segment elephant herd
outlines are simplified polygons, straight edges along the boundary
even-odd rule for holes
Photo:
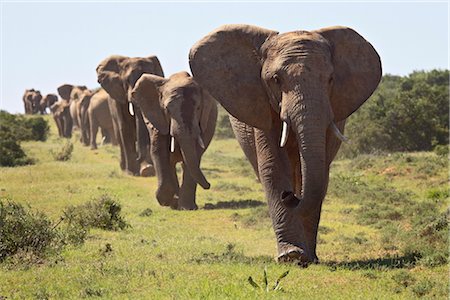
[[[231,125],[239,143],[264,188],[278,248],[278,261],[303,263],[318,262],[316,251],[317,236],[322,204],[328,187],[330,165],[345,138],[342,134],[347,118],[367,100],[376,88],[381,78],[381,60],[373,46],[351,28],[337,26],[311,31],[297,31],[282,33],[250,25],[224,25],[208,34],[192,46],[188,57],[192,76],[184,71],[165,77],[157,56],[141,57],[111,56],[100,62],[96,69],[100,89],[93,91],[84,86],[62,85],[57,89],[62,100],[55,102],[55,97],[42,97],[38,91],[27,90],[24,99],[26,113],[45,113],[45,107],[50,107],[61,137],[70,137],[72,128],[80,128],[82,144],[97,148],[95,139],[99,127],[104,140],[120,146],[120,167],[128,174],[146,176],[156,174],[158,181],[156,197],[159,204],[177,209],[192,210],[197,208],[195,197],[197,184],[206,190],[211,186],[200,169],[201,158],[213,138],[217,117],[217,101],[229,112]],[[182,181],[179,185],[175,166],[180,161],[182,166]]]

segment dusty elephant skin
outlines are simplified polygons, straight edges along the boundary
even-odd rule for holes
[[[231,121],[237,138],[253,166],[264,188],[277,240],[279,261],[298,261],[305,262],[318,261],[316,253],[317,233],[322,204],[327,189],[329,177],[329,167],[340,146],[344,127],[346,118],[368,99],[379,83],[381,76],[381,64],[379,56],[370,43],[353,30],[345,27],[333,27],[312,31],[297,31],[280,34],[275,31],[247,25],[225,25],[212,32],[192,47],[189,58],[194,78],[218,100],[232,116]]]
[[[107,58],[100,63],[96,69],[98,81],[100,84],[111,97],[108,102],[113,122],[114,129],[121,151],[121,158],[120,167],[126,172],[132,175],[150,176],[155,174],[150,155],[150,141],[148,131],[138,106],[131,102],[131,92],[136,82],[142,74],[154,74],[160,76],[164,76],[159,60],[156,56],[142,57],[128,57],[115,55]]]
[[[50,109],[53,117],[57,126],[58,130],[59,137],[64,138],[70,138],[72,135],[72,129],[73,125],[72,118],[70,114],[70,106],[69,102],[63,99],[63,100],[58,101],[51,106]]]
[[[23,98],[25,114],[35,114],[39,113],[43,114],[44,109],[45,111],[45,106],[43,109],[41,106],[42,96],[39,90],[30,89],[25,91]]]
[[[49,108],[49,110],[51,106],[58,101],[58,96],[54,94],[48,94],[42,98],[40,102],[40,110],[41,114],[45,114],[47,113],[46,109]]]
[[[89,129],[90,149],[97,149],[96,136],[100,127],[104,143],[112,143],[113,145],[117,145],[117,139],[114,131],[112,119],[108,104],[108,100],[110,97],[104,89],[100,89],[100,90],[83,99],[81,105],[81,112],[82,120]]]
[[[178,72],[167,79],[155,75],[145,74],[141,76],[131,94],[133,100],[140,108],[151,137],[151,153],[158,180],[158,188],[156,192],[156,198],[161,205],[181,209],[189,210],[198,209],[195,200],[197,183],[205,189],[209,189],[210,185],[200,169],[201,158],[211,141],[214,134],[217,118],[217,104],[207,91],[201,88],[187,72]],[[183,174],[181,188],[179,185],[175,167],[178,162],[182,163]]]
[[[81,111],[81,100],[86,97],[90,97],[92,92],[88,90],[86,86],[79,86],[68,84],[63,84],[57,88],[58,93],[63,100],[69,104],[69,111],[72,121],[73,129],[80,130],[81,134],[80,140],[83,145],[87,146],[89,141],[87,129],[89,127],[82,126],[84,122],[80,119],[82,118]]]

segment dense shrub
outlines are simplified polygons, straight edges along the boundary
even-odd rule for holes
[[[83,228],[87,227],[88,228],[93,227],[108,230],[122,230],[130,226],[124,219],[121,214],[121,205],[108,195],[102,195],[102,196],[94,200],[78,206],[69,206],[64,212],[64,219],[70,224],[80,224]]]
[[[27,158],[20,145],[20,141],[27,141],[31,140],[38,141],[45,141],[47,138],[49,127],[47,121],[40,117],[32,116],[34,117],[28,117],[13,115],[4,111],[0,111],[0,166],[9,166],[9,167],[33,163],[33,160]]]
[[[20,252],[27,252],[31,253],[37,257],[43,256],[51,247],[55,242],[57,238],[57,232],[52,229],[52,225],[49,219],[43,214],[38,212],[34,212],[17,203],[0,201],[0,263],[8,257]]]
[[[367,102],[355,113],[348,119],[346,127],[346,134],[353,142],[349,145],[343,145],[341,155],[351,157],[361,153],[369,153],[403,151],[430,151],[437,145],[448,145],[449,137],[448,115],[449,81],[449,71],[434,70],[429,72],[414,72],[404,77],[388,75],[383,76],[380,85]]]

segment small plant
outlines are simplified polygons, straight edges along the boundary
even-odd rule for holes
[[[267,275],[267,267],[265,267],[263,273],[263,285],[259,285],[253,280],[252,276],[248,276],[248,281],[251,286],[255,288],[263,289],[267,292],[273,291],[282,290],[282,288],[280,284],[282,279],[286,277],[289,273],[289,270],[286,271],[279,276],[275,283],[271,288],[269,285]]]
[[[152,215],[153,213],[153,211],[149,208],[147,208],[143,210],[139,215],[139,216],[143,217],[147,217]]]
[[[412,285],[416,281],[414,277],[407,271],[406,270],[402,270],[396,273],[392,276],[392,280],[396,282],[399,285],[405,288]]]
[[[412,290],[415,295],[419,297],[422,297],[429,293],[432,289],[434,287],[434,283],[428,279],[423,279],[425,280],[420,281],[412,287]]]
[[[62,147],[60,151],[55,153],[53,151],[52,154],[55,160],[60,161],[67,161],[71,158],[74,146],[73,145],[70,141],[67,141],[65,145]]]

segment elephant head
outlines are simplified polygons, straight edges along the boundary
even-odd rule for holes
[[[158,59],[156,56],[142,57],[128,57],[115,55],[107,58],[100,63],[97,68],[98,81],[103,88],[107,91],[110,96],[120,103],[125,104],[129,102],[131,92],[135,84],[142,74],[146,73],[155,74],[163,77],[164,75]]]
[[[272,167],[260,170],[272,210],[271,214],[278,241],[280,260],[290,256],[291,251],[298,253],[293,257],[303,257],[302,250],[295,250],[294,245],[303,248],[306,242],[308,259],[315,259],[315,245],[321,206],[327,189],[329,174],[329,166],[339,145],[330,134],[334,132],[337,137],[342,137],[335,123],[343,128],[346,118],[368,99],[379,83],[381,76],[381,64],[379,56],[370,43],[353,30],[345,27],[331,27],[313,31],[297,31],[280,34],[275,31],[247,25],[225,25],[210,33],[192,47],[189,56],[190,66],[195,79],[217,99],[231,115],[240,121],[257,129],[255,133],[263,137],[264,145],[261,151],[274,157],[280,157],[278,163],[287,168],[282,171],[277,170],[277,176],[283,176],[285,183],[273,177],[273,163],[264,162]],[[289,156],[290,164],[281,160]],[[285,238],[288,245],[283,251]],[[277,137],[280,141],[271,141]],[[295,234],[304,229],[304,233]],[[289,149],[283,148],[288,143]]]
[[[179,145],[183,159],[192,178],[205,189],[209,189],[210,185],[200,169],[200,159],[205,149],[205,145],[202,135],[207,129],[209,113],[214,102],[205,97],[212,97],[197,84],[189,74],[185,72],[180,72],[171,76],[167,79],[162,77],[150,74],[143,74],[136,83],[131,95],[133,101],[137,103],[140,108],[149,130],[156,129],[160,135],[170,135],[170,148],[173,153],[176,143]]]
[[[40,105],[44,113],[45,112],[47,107],[48,108],[50,109],[51,106],[58,101],[58,99],[57,95],[53,94],[47,94],[47,95],[43,97],[40,103]]]
[[[57,91],[61,98],[65,100],[70,102],[76,100],[78,100],[83,91],[87,90],[87,86],[76,86],[69,84],[65,84],[58,87]]]

